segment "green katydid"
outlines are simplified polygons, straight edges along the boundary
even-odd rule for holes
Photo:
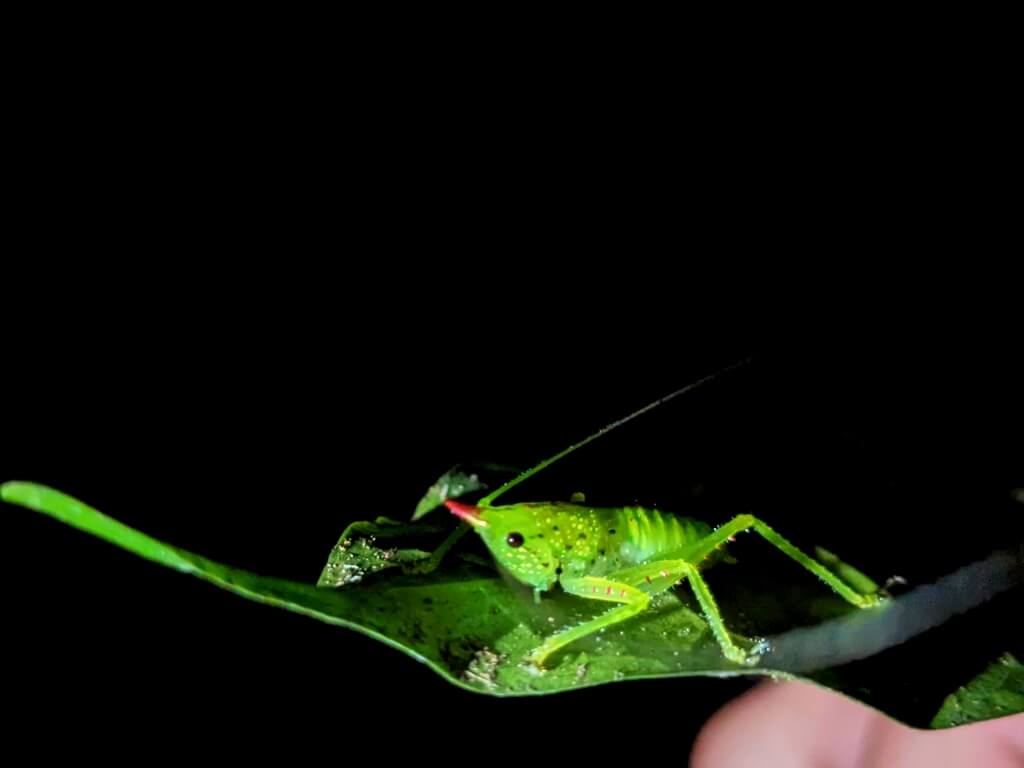
[[[756,664],[760,649],[744,651],[733,642],[701,572],[723,558],[725,545],[739,532],[754,531],[823,581],[845,600],[861,609],[877,605],[884,600],[876,584],[859,572],[854,588],[813,557],[808,556],[756,517],[744,513],[715,529],[705,523],[641,507],[596,508],[577,503],[537,502],[495,506],[493,502],[512,488],[590,442],[646,412],[747,362],[743,361],[685,386],[613,423],[515,477],[473,505],[449,499],[444,504],[478,533],[499,565],[515,579],[534,588],[535,597],[559,584],[565,592],[582,598],[619,604],[595,618],[552,634],[526,658],[539,669],[553,653],[575,641],[644,612],[654,595],[687,580],[694,593],[706,620],[725,657],[738,664]]]

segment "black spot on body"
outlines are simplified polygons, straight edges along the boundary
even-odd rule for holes
[[[614,529],[609,529],[608,532],[611,535],[615,535],[616,533],[616,529],[612,528]]]
[[[586,539],[587,537],[586,533],[580,532],[578,538],[581,539]]]

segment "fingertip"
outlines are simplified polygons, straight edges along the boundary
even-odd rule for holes
[[[824,763],[838,767],[856,764],[861,736],[868,721],[874,713],[862,706],[817,686],[806,683],[767,681],[721,708],[698,734],[691,757],[691,766],[698,768],[765,766],[804,766]]]
[[[855,701],[814,685],[801,682],[765,682],[722,708],[705,724],[695,743],[690,764],[695,768],[743,768],[768,765],[778,768],[826,765],[836,768],[860,766],[907,768],[928,765],[961,766],[984,765],[988,768],[1017,768],[1024,765],[1024,714],[938,731],[913,729],[895,721]]]

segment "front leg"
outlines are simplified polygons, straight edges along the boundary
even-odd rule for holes
[[[403,524],[379,517],[376,522],[354,522],[347,527],[332,551],[317,584],[321,587],[344,587],[362,580],[363,576],[399,566],[405,573],[426,574],[436,569],[444,557],[470,527],[461,524],[432,552],[409,548],[381,548],[379,540],[437,532],[444,529],[433,526]]]
[[[460,523],[432,553],[425,559],[411,564],[406,567],[406,572],[418,574],[427,574],[437,569],[446,555],[455,544],[470,530],[470,526],[464,523]]]

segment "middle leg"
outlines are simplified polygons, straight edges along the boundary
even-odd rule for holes
[[[609,574],[606,578],[588,577],[563,579],[562,586],[566,592],[583,598],[621,603],[621,605],[601,615],[551,636],[527,657],[527,661],[541,667],[548,656],[570,643],[639,614],[649,606],[651,593],[663,591],[684,578],[690,583],[707,622],[724,655],[734,663],[747,664],[752,662],[751,657],[733,642],[725,626],[713,595],[696,567],[686,560],[664,560],[633,567]]]

